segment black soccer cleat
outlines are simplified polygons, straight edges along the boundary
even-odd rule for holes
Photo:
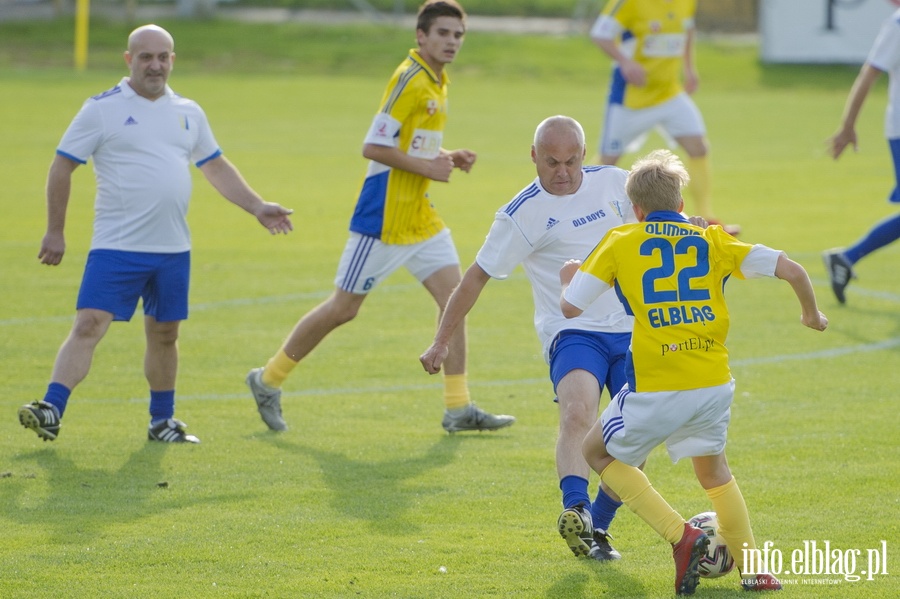
[[[856,275],[850,263],[840,250],[829,250],[823,253],[823,259],[827,273],[829,277],[833,291],[839,303],[846,304],[845,289],[849,284],[851,279],[855,279]]]
[[[58,437],[61,421],[58,409],[54,406],[44,401],[38,401],[36,400],[19,408],[18,413],[19,421],[24,427],[32,430],[41,438],[45,441],[53,441]]]
[[[148,440],[172,443],[200,443],[200,440],[195,436],[186,434],[184,429],[188,426],[181,421],[173,418],[169,418],[156,424],[151,424],[148,428]]]

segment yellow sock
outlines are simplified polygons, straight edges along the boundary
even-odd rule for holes
[[[443,375],[444,385],[444,398],[445,406],[448,410],[459,409],[464,407],[471,403],[467,382],[467,374],[449,375]]]
[[[744,499],[734,477],[724,485],[705,491],[711,501],[719,523],[719,532],[725,540],[727,546],[734,559],[737,566],[742,572],[747,571],[744,566],[743,549],[756,549],[748,512]]]
[[[681,540],[684,530],[685,521],[652,486],[644,473],[637,468],[615,460],[600,474],[601,480],[607,484],[635,514],[640,517],[668,542],[674,544]]]
[[[262,374],[261,380],[265,385],[275,388],[280,388],[284,381],[299,362],[292,360],[281,348],[268,362]]]
[[[708,219],[715,217],[712,209],[711,188],[711,168],[708,156],[698,158],[688,158],[686,166],[690,176],[690,182],[688,186],[688,191],[693,196],[696,212],[685,210],[690,215],[698,215]]]

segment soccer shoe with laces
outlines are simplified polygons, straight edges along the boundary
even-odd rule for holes
[[[24,427],[32,430],[44,441],[52,441],[57,438],[61,424],[59,413],[56,407],[44,401],[38,401],[36,400],[19,408],[18,413],[19,421]]]
[[[755,577],[750,579],[742,578],[741,583],[743,589],[747,591],[773,591],[782,590],[782,585],[775,577],[769,574],[757,574]]]
[[[585,507],[581,506],[564,509],[558,519],[558,531],[576,557],[589,556],[594,542],[592,519],[591,515]]]
[[[287,425],[282,415],[281,402],[281,389],[269,387],[262,382],[262,374],[265,368],[261,367],[250,370],[246,378],[246,383],[249,387],[256,402],[259,413],[262,419],[271,430],[278,431],[287,430]]]
[[[186,434],[184,430],[187,425],[181,421],[170,417],[169,419],[161,421],[155,425],[151,423],[148,428],[148,440],[172,443],[200,443],[200,440],[195,436]]]
[[[492,431],[512,425],[515,421],[515,417],[508,415],[493,415],[479,408],[474,403],[470,403],[465,409],[465,411],[458,415],[451,414],[449,410],[445,410],[442,422],[442,426],[448,433],[452,433],[462,431],[481,431],[485,430]]]
[[[598,561],[608,561],[621,559],[621,554],[611,546],[610,542],[611,536],[607,533],[599,529],[595,529],[593,533],[593,538],[589,553],[589,557]]]
[[[827,273],[829,277],[833,292],[840,304],[846,304],[845,289],[849,284],[851,279],[855,279],[856,275],[853,270],[852,265],[843,254],[841,250],[836,249],[823,252],[823,259]]]
[[[675,590],[677,595],[684,595],[693,594],[699,582],[699,561],[705,554],[710,541],[705,533],[700,529],[685,522],[683,536],[678,543],[673,544],[673,556],[675,563]]]

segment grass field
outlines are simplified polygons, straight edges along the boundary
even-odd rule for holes
[[[498,433],[446,435],[441,429],[440,381],[424,374],[416,358],[432,339],[435,312],[425,293],[406,272],[397,273],[369,299],[356,322],[337,331],[299,367],[285,387],[286,434],[269,433],[258,417],[242,378],[274,352],[297,318],[328,295],[363,165],[360,145],[387,77],[410,44],[412,36],[377,28],[345,29],[174,23],[179,55],[171,86],[203,104],[225,153],[264,196],[295,209],[296,233],[274,239],[197,177],[190,217],[194,238],[191,318],[182,328],[177,413],[204,442],[189,448],[146,443],[147,390],[142,374],[143,335],[140,319],[113,327],[98,349],[90,376],[74,393],[59,440],[44,444],[15,420],[16,407],[42,395],[57,348],[67,333],[90,237],[94,183],[89,167],[76,172],[67,226],[68,250],[62,266],[43,268],[36,258],[45,223],[43,186],[56,143],[83,99],[111,86],[125,73],[119,54],[127,27],[97,27],[90,71],[79,75],[67,69],[67,24],[0,25],[0,114],[4,114],[0,305],[0,597],[548,597],[671,597],[671,549],[624,508],[610,530],[624,559],[612,565],[574,560],[554,529],[560,503],[553,457],[558,416],[532,324],[530,291],[523,274],[489,285],[469,320],[471,392],[482,407],[518,416],[516,426]],[[825,156],[823,141],[835,128],[854,72],[853,68],[760,66],[754,47],[706,43],[700,47],[701,90],[697,97],[713,140],[714,190],[719,214],[744,226],[744,239],[783,249],[809,269],[831,327],[821,335],[803,328],[790,288],[776,281],[731,282],[728,290],[734,320],[729,341],[737,387],[728,454],[751,511],[757,540],[782,552],[789,570],[791,553],[811,541],[840,551],[845,570],[865,571],[866,550],[887,548],[887,571],[853,583],[841,575],[784,575],[787,597],[900,597],[896,557],[900,540],[896,391],[900,366],[900,289],[895,268],[900,246],[889,247],[861,262],[845,308],[835,304],[818,255],[827,247],[851,243],[876,219],[894,211],[884,200],[893,183],[881,125],[886,89],[877,87],[860,121],[861,150],[835,163]],[[584,39],[472,35],[452,71],[451,114],[445,145],[479,151],[474,171],[432,188],[432,197],[452,229],[465,267],[472,261],[496,209],[535,176],[528,152],[534,127],[543,117],[561,112],[580,119],[595,145],[608,66]],[[687,463],[672,464],[657,450],[646,468],[655,485],[685,517],[710,508]],[[736,575],[701,583],[697,597],[742,597]]]

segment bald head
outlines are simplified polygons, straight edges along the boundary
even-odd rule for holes
[[[585,147],[583,127],[575,120],[565,116],[553,116],[542,121],[537,127],[532,148],[532,159],[536,166],[539,179],[543,188],[552,195],[569,195],[576,192],[580,187],[583,177],[582,169],[586,151]]]
[[[134,53],[135,46],[141,44],[144,40],[152,38],[159,38],[165,41],[168,45],[170,51],[174,52],[174,39],[168,31],[161,27],[154,24],[146,24],[135,29],[129,34],[127,47],[129,52]]]
[[[584,146],[584,132],[582,127],[579,122],[570,117],[559,115],[550,117],[542,121],[536,129],[534,139],[534,145],[538,146],[545,143],[554,142],[561,138],[570,137],[571,141],[579,145]]]
[[[123,54],[131,74],[128,81],[129,85],[138,95],[154,101],[166,92],[166,84],[175,59],[174,46],[174,40],[170,33],[157,25],[149,24],[137,28],[128,36],[128,50]]]

